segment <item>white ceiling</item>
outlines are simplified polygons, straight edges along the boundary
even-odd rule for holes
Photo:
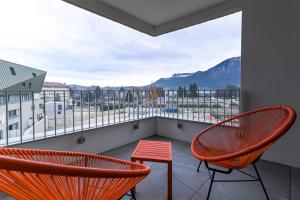
[[[155,36],[159,35],[197,24],[213,19],[242,10],[241,9],[241,2],[244,0],[63,0],[69,3],[87,10],[99,15],[115,21],[150,35]]]
[[[202,10],[217,4],[229,0],[101,0],[104,2],[120,10],[125,12],[146,22],[152,25],[157,26],[169,22],[200,10]]]

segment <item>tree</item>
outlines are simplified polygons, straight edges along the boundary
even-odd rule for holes
[[[126,94],[126,100],[130,102],[134,101],[133,100],[133,95],[129,90]]]
[[[185,85],[183,88],[183,96],[186,97],[187,97],[187,91]]]
[[[241,89],[237,86],[235,85],[231,85],[229,84],[225,86],[225,90],[238,90]]]
[[[197,91],[198,92],[197,84],[195,83],[191,83],[193,84],[190,84],[189,88],[190,92],[190,96],[193,97],[197,97],[198,95]]]
[[[183,97],[183,93],[184,93],[182,86],[179,86],[178,91],[178,97]]]
[[[101,95],[101,88],[98,86],[96,86],[95,90],[96,98],[99,98]]]
[[[232,98],[238,97],[239,95],[240,90],[239,86],[233,85],[228,84],[228,85],[225,86],[225,91],[223,92],[228,94],[226,95],[229,96]]]

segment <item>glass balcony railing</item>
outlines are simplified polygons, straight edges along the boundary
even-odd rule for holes
[[[154,117],[161,117],[198,122],[211,123],[213,124],[238,114],[240,110],[240,90],[173,90],[150,89],[146,90],[119,90],[73,91],[69,92],[54,90],[56,91],[43,91],[37,95],[31,92],[7,93],[0,93],[0,98],[2,103],[0,106],[0,129],[2,132],[0,140],[0,146],[6,146],[12,144],[19,143],[66,134],[132,121]],[[8,113],[12,110],[18,110],[18,114],[16,118],[11,118]],[[18,129],[17,133],[11,134],[9,129]]]

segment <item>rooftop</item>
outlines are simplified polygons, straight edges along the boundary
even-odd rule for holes
[[[44,88],[69,88],[69,86],[64,83],[54,82],[44,82],[43,87]]]

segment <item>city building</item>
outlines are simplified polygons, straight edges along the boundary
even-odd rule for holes
[[[64,101],[64,100],[68,102],[70,101],[70,90],[69,86],[63,83],[53,82],[44,82],[42,89],[43,92],[41,92],[41,98],[43,98],[45,94],[45,98],[47,102],[50,101]]]
[[[46,73],[46,72],[32,68],[10,62],[2,60],[0,60],[0,131],[0,141],[4,141],[8,136],[12,141],[17,137],[18,139],[21,134],[23,135],[31,129],[33,124],[39,123],[43,118],[43,109],[41,109],[42,101],[40,97],[40,93]]]

